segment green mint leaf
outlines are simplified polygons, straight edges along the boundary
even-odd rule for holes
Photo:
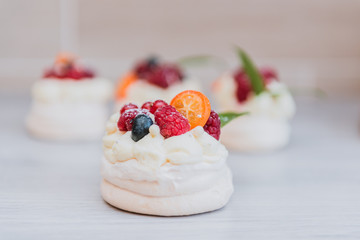
[[[227,66],[227,64],[225,60],[219,57],[210,55],[195,55],[193,56],[189,56],[183,57],[177,60],[177,63],[181,66],[185,68],[187,67],[202,66],[212,65],[217,65],[222,67]]]
[[[256,95],[257,95],[264,91],[265,90],[264,83],[264,82],[261,75],[256,67],[248,55],[241,48],[237,47],[237,49],[238,55],[242,63],[243,67],[244,70],[249,78],[251,83],[252,89]]]
[[[221,127],[223,127],[231,121],[236,118],[241,116],[249,114],[248,112],[243,112],[239,113],[233,112],[223,112],[218,114],[221,122]]]

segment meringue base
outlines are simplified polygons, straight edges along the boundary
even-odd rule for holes
[[[101,193],[104,200],[111,205],[117,208],[131,212],[149,215],[164,216],[181,216],[197,214],[216,210],[225,206],[233,192],[233,185],[230,170],[227,170],[230,172],[225,177],[220,179],[218,183],[209,189],[199,192],[188,194],[165,197],[146,196],[120,188],[103,179],[101,186]]]
[[[93,140],[100,139],[105,130],[104,126],[106,121],[108,110],[105,104],[95,103],[58,103],[50,104],[34,102],[25,123],[28,131],[34,137],[42,139],[55,140]]]
[[[289,122],[286,120],[275,119],[258,116],[244,116],[239,118],[235,119],[223,128],[221,130],[221,136],[220,141],[229,149],[244,152],[263,152],[275,150],[286,146],[289,141],[291,129]]]

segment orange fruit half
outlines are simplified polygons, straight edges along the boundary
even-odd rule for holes
[[[172,100],[170,104],[178,110],[181,114],[187,118],[190,124],[191,129],[192,129],[198,126],[204,126],[209,118],[211,111],[211,107],[209,99],[205,95],[200,92],[192,90],[186,90],[176,95]]]
[[[121,99],[126,97],[128,87],[134,83],[137,79],[136,73],[130,72],[124,76],[120,81],[116,89],[115,95],[116,99]]]

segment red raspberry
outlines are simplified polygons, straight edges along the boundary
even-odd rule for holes
[[[221,125],[221,123],[220,119],[218,115],[215,111],[212,110],[210,114],[210,116],[203,128],[204,128],[205,132],[206,132],[210,135],[214,137],[215,139],[219,140],[220,135],[221,131],[220,129]]]
[[[146,109],[150,111],[151,108],[153,104],[151,101],[147,101],[149,102],[145,102],[141,107],[141,109]]]
[[[180,82],[183,78],[183,74],[179,67],[173,64],[160,64],[156,57],[151,57],[147,59],[140,62],[135,66],[134,71],[140,79],[143,79],[153,84],[163,88],[166,88],[177,82]]]
[[[133,109],[138,109],[138,106],[132,103],[129,103],[125,105],[121,108],[120,113],[121,114],[123,114],[126,110]]]
[[[121,115],[118,121],[118,127],[120,131],[130,131],[132,130],[133,120],[139,113],[149,115],[149,113],[147,110],[143,109],[128,109],[122,114]]]
[[[234,77],[235,81],[237,85],[236,94],[237,100],[241,103],[245,101],[252,90],[250,81],[247,76],[244,70],[240,69],[235,72]],[[269,67],[264,67],[259,70],[261,75],[262,75],[265,85],[270,84],[273,80],[277,80],[278,78],[277,74],[275,70]]]
[[[74,68],[70,68],[65,74],[64,76],[67,78],[73,79],[75,80],[79,80],[83,77],[81,72],[79,71],[77,70],[79,69]]]
[[[171,105],[167,105],[158,109],[155,113],[155,120],[156,124],[160,127],[160,133],[166,138],[183,134],[189,131],[190,129],[190,125],[187,119]]]
[[[241,69],[237,71],[236,71],[234,75],[234,79],[236,83],[237,87],[236,91],[236,95],[238,102],[242,103],[242,102],[246,101],[247,98],[250,92],[252,91],[250,82],[245,72]]]
[[[162,88],[167,88],[175,83],[180,82],[182,81],[183,75],[181,71],[176,65],[165,64],[161,65],[160,65],[156,68],[153,71],[148,77],[148,82],[156,85]]]
[[[152,105],[151,109],[150,110],[150,111],[153,115],[156,111],[158,109],[164,106],[168,105],[165,101],[161,100],[156,100]]]
[[[80,80],[84,78],[93,78],[95,74],[92,70],[84,68],[78,67],[72,66],[74,65],[57,66],[55,65],[54,67],[48,70],[46,70],[43,76],[45,78],[53,78],[64,79],[69,78],[75,80]]]
[[[155,57],[151,57],[147,59],[142,61],[137,64],[136,65],[134,71],[141,79],[147,79],[149,74],[158,66],[158,59]]]

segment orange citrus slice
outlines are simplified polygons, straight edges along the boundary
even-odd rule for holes
[[[178,110],[181,114],[187,118],[190,124],[191,129],[192,129],[198,126],[204,126],[209,118],[211,111],[211,107],[209,99],[205,95],[200,92],[192,90],[187,90],[180,93],[173,98],[170,104]]]
[[[130,72],[124,76],[120,81],[116,89],[115,95],[117,100],[118,99],[125,98],[126,96],[128,87],[134,83],[137,79],[136,73]]]

